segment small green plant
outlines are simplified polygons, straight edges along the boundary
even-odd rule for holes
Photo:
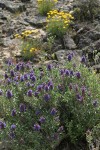
[[[38,9],[40,14],[43,15],[47,15],[48,12],[54,8],[56,3],[57,3],[58,0],[38,0]]]
[[[48,14],[47,19],[47,24],[46,29],[47,27],[47,32],[51,34],[52,35],[56,35],[54,36],[62,38],[64,34],[68,31],[69,26],[73,18],[73,16],[69,13],[65,13],[62,11],[63,12],[59,12],[56,10],[52,10],[54,11],[50,11]]]
[[[20,34],[16,34],[15,37],[21,39],[22,41],[21,49],[22,51],[21,50],[22,57],[26,60],[32,60],[35,55],[37,55],[42,49],[42,43],[41,39],[37,38],[32,38],[32,34],[34,37],[34,34],[38,34],[38,30],[37,29],[35,30],[28,30],[24,31]],[[30,36],[31,34],[31,38]]]
[[[81,0],[77,0],[78,6],[79,4],[79,9],[77,8],[75,8],[75,14],[76,18],[82,20],[80,21],[89,20],[87,19],[93,20],[96,15],[98,15],[99,12],[100,14],[100,4],[99,0],[84,0],[86,1]]]

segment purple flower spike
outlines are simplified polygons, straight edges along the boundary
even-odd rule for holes
[[[16,110],[14,108],[11,113],[11,116],[14,116],[12,117],[16,116]]]
[[[83,101],[83,97],[81,95],[77,94],[76,97],[78,101],[82,102]]]
[[[83,55],[81,59],[81,63],[86,63],[86,57]]]
[[[34,83],[36,81],[36,77],[33,75],[31,78],[31,79]]]
[[[51,115],[55,115],[57,112],[56,108],[52,108],[51,112],[50,113]]]
[[[0,129],[4,129],[6,126],[6,124],[4,122],[0,121]]]
[[[52,69],[52,65],[50,64],[47,65],[47,70],[51,71]]]
[[[30,97],[32,97],[32,90],[30,90],[32,89],[28,90],[27,95]]]
[[[44,95],[44,99],[47,103],[50,99],[50,95],[49,94],[46,94]]]
[[[49,91],[49,87],[50,86],[46,85],[45,84],[44,89],[47,93]]]
[[[86,88],[84,87],[83,86],[81,90],[82,92],[82,96],[85,96]]]
[[[12,91],[8,90],[6,93],[6,95],[8,99],[12,98],[13,94],[12,96]]]
[[[28,74],[24,74],[24,79],[27,80],[28,80]]]
[[[20,67],[18,63],[16,66],[16,70],[19,71],[20,69]]]
[[[10,73],[11,77],[14,77],[15,75],[14,70],[11,70]]]
[[[0,96],[1,96],[3,92],[2,91],[0,88]]]
[[[37,97],[39,97],[39,92],[35,91],[37,92],[34,92],[34,96]]]
[[[40,131],[41,128],[39,124],[35,124],[34,127],[35,132],[36,131]]]
[[[23,74],[20,78],[20,81],[23,82],[24,81],[24,77]]]
[[[7,84],[10,84],[11,82],[10,78],[7,78]]]
[[[63,69],[61,69],[60,72],[61,75],[64,75],[65,70]]]
[[[26,107],[25,104],[20,104],[20,112],[25,112],[26,111]]]
[[[70,71],[69,70],[65,70],[65,75],[68,76],[70,75]]]
[[[97,100],[94,100],[93,102],[93,106],[96,107],[97,107],[98,103]]]
[[[76,76],[79,80],[81,77],[81,76],[80,72],[78,72],[77,71]]]
[[[16,129],[16,125],[14,124],[11,125],[11,130],[15,130]]]
[[[40,92],[42,91],[43,85],[39,85],[37,88],[37,91]]]
[[[41,122],[39,123],[44,123],[45,121],[45,119],[42,115],[39,120]]]
[[[71,61],[72,59],[72,54],[69,54],[68,57],[68,61]]]
[[[7,73],[4,74],[5,79],[9,78],[8,77]]]

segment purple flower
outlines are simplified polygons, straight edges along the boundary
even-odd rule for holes
[[[70,75],[73,76],[74,75],[73,70],[70,70]]]
[[[24,77],[23,74],[20,78],[20,81],[23,82],[24,81]]]
[[[30,82],[27,82],[26,85],[28,87],[32,86],[31,85]]]
[[[64,75],[65,70],[63,69],[61,69],[60,72],[61,75]]]
[[[64,88],[63,85],[59,84],[58,86],[58,90],[62,92],[63,90],[64,92]]]
[[[44,89],[47,93],[49,91],[49,87],[50,86],[46,85],[45,84]]]
[[[4,129],[6,126],[6,124],[4,122],[0,121],[0,129]]]
[[[11,131],[9,135],[11,139],[15,138],[15,133]]]
[[[35,132],[36,131],[40,131],[41,128],[39,124],[35,124],[34,127]]]
[[[2,90],[0,88],[0,97],[2,94]]]
[[[33,75],[31,78],[31,79],[34,83],[36,81],[36,77]]]
[[[65,75],[68,76],[70,75],[70,71],[69,70],[65,70]]]
[[[78,101],[82,102],[83,101],[83,97],[81,95],[77,94],[76,97]]]
[[[4,74],[5,79],[9,78],[8,77],[7,73]]]
[[[42,112],[38,109],[39,110],[36,110],[35,114],[38,115]]]
[[[55,115],[57,112],[56,108],[52,108],[51,112],[50,113],[51,115]]]
[[[8,99],[12,98],[13,94],[12,96],[12,91],[8,90],[6,93],[6,95]]]
[[[15,75],[14,70],[11,70],[10,73],[11,77],[14,77]]]
[[[28,90],[27,95],[30,97],[32,97],[32,90],[30,90],[32,89]]]
[[[39,123],[44,123],[45,121],[45,119],[42,115],[39,120],[41,122]]]
[[[35,91],[34,94],[35,97],[39,97],[39,92]]]
[[[37,91],[41,92],[39,91],[42,91],[43,85],[38,85],[37,90]]]
[[[93,102],[93,106],[96,107],[97,107],[98,103],[97,100],[94,100]]]
[[[76,72],[76,76],[79,80],[81,77],[81,76],[80,72]]]
[[[78,92],[79,88],[79,87],[76,83],[75,87],[75,91]]]
[[[83,55],[81,59],[81,63],[86,63],[86,57]]]
[[[51,81],[49,82],[48,83],[49,89],[51,89],[51,91],[54,87],[52,81]]]
[[[70,53],[68,56],[68,61],[71,61],[72,59],[72,55]]]
[[[15,78],[14,76],[14,81],[18,81],[18,76],[16,76]]]
[[[10,84],[11,82],[10,78],[7,78],[7,83]]]
[[[82,94],[82,96],[85,96],[86,88],[84,87],[81,88]]]
[[[64,129],[64,127],[62,125],[60,128],[59,126],[58,132],[62,132]]]
[[[16,129],[16,125],[14,124],[11,125],[11,130],[15,130]]]
[[[24,74],[24,79],[27,80],[28,80],[28,74]]]
[[[14,108],[11,113],[11,116],[16,116],[16,110]]]
[[[26,107],[25,104],[20,104],[20,112],[25,112],[26,111]]]
[[[47,103],[50,99],[50,95],[49,94],[46,94],[44,95],[44,99]]]
[[[20,69],[20,67],[18,63],[16,66],[16,70],[19,71]]]
[[[51,71],[52,69],[52,65],[50,64],[47,65],[47,70]]]

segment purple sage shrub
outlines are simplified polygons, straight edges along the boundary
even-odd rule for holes
[[[68,56],[68,62],[65,66],[56,68],[51,64],[42,67],[42,74],[38,68],[34,68],[30,62],[26,63],[22,62],[18,62],[17,64],[9,65],[9,69],[6,69],[6,71],[2,78],[2,82],[0,82],[0,115],[2,116],[2,120],[0,122],[0,130],[2,133],[0,136],[1,140],[13,140],[13,149],[21,149],[46,149],[50,150],[55,148],[59,141],[65,137],[68,137],[74,144],[81,139],[85,140],[85,136],[88,129],[91,129],[98,124],[99,120],[100,108],[100,84],[98,84],[99,80],[98,76],[97,76],[86,68],[84,64],[86,61],[83,56],[80,63],[77,67],[76,63],[74,68],[73,66],[72,57],[75,57],[70,54]]]

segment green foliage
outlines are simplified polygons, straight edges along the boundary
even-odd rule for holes
[[[43,15],[47,15],[48,12],[54,8],[57,1],[58,0],[38,0],[38,9],[40,14]]]
[[[48,66],[41,66],[42,72],[37,68],[34,68],[30,62],[26,63],[20,62],[16,64],[9,62],[8,63],[5,75],[0,82],[0,115],[1,119],[0,124],[1,132],[0,136],[0,140],[12,142],[11,149],[19,150],[23,149],[26,150],[30,149],[40,150],[38,149],[45,150],[49,150],[53,149],[59,142],[63,137],[67,136],[74,144],[81,139],[85,139],[86,132],[90,129],[93,129],[99,122],[100,105],[99,107],[100,99],[100,88],[99,79],[93,72],[88,70],[83,63],[75,67],[71,61],[73,54],[70,54],[68,57],[69,62],[62,68],[56,68],[49,64]],[[12,125],[16,125],[16,129],[12,129]],[[41,122],[41,117],[45,117],[43,122]]]
[[[72,15],[69,13],[65,13],[62,11],[60,12],[56,10],[53,10],[49,12],[47,18],[47,24],[46,28],[48,33],[50,33],[50,34],[60,38],[62,38],[65,33],[66,35],[66,33],[68,30],[69,26],[72,21],[72,19],[74,19]]]
[[[88,19],[93,20],[95,16],[97,16],[100,12],[100,4],[99,0],[84,0],[86,1],[82,0],[76,0],[77,4],[78,4],[78,8],[75,8],[74,11],[74,15],[76,19],[80,19],[81,21],[88,20]]]

